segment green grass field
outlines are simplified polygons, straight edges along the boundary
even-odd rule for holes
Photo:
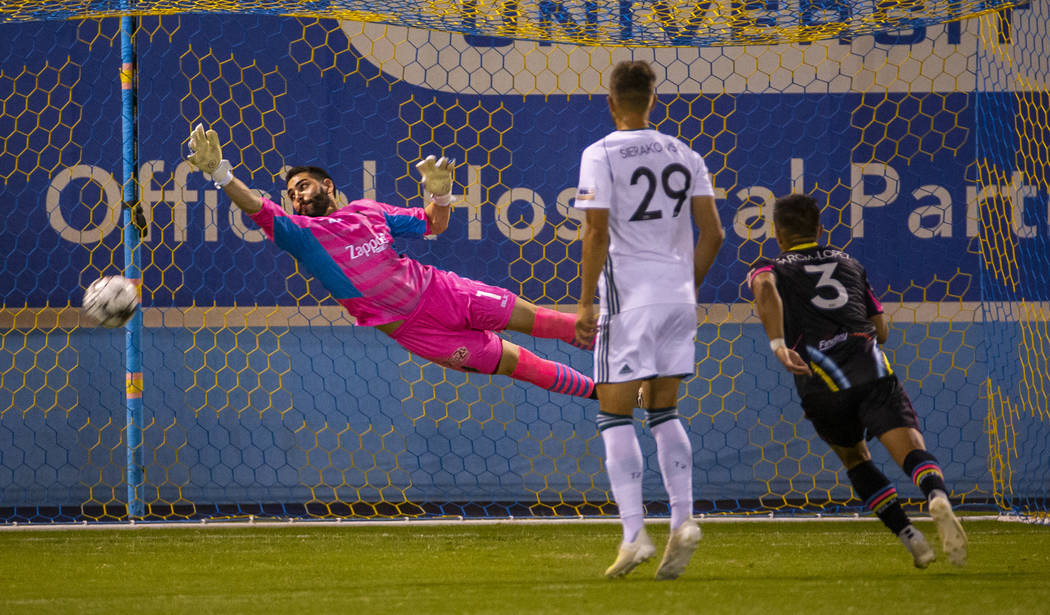
[[[351,522],[337,527],[299,523],[276,527],[221,527],[0,531],[0,613],[361,613],[396,614],[481,613],[508,614],[719,613],[772,615],[782,613],[1034,614],[1050,612],[1050,527],[980,520],[964,523],[971,540],[968,567],[954,568],[941,558],[925,571],[914,569],[907,551],[880,524],[872,522],[723,522],[703,524],[704,538],[688,570],[675,582],[654,582],[655,560],[643,565],[623,580],[608,581],[600,574],[614,558],[620,527],[611,523],[439,525],[425,522],[395,526]],[[666,523],[650,524],[650,534],[661,550],[667,534]],[[935,540],[933,524],[920,521],[917,526]]]

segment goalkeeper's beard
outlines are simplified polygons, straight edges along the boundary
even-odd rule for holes
[[[304,202],[300,208],[300,214],[313,217],[322,217],[327,215],[332,208],[333,202],[330,196],[325,192],[320,192]]]

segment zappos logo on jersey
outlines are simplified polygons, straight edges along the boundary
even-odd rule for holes
[[[390,243],[390,238],[383,236],[378,236],[368,241],[358,244],[351,244],[346,246],[345,249],[348,252],[351,259],[363,258],[379,252],[386,248]]]

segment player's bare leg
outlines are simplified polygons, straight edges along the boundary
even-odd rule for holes
[[[574,346],[586,349],[593,349],[593,342],[585,346],[578,343],[575,338],[575,314],[562,312],[538,306],[519,297],[515,302],[509,321],[505,329],[525,333],[534,337],[546,339],[558,339]]]
[[[558,393],[591,399],[595,399],[593,379],[566,365],[540,358],[530,351],[506,340],[501,340],[502,346],[501,356],[494,374],[506,375],[515,379],[525,381],[545,389]],[[376,326],[376,328],[391,337],[405,321],[398,321]]]
[[[941,546],[950,563],[957,566],[964,566],[967,558],[968,538],[959,520],[953,512],[941,470],[936,458],[926,450],[922,435],[918,430],[907,426],[890,430],[880,436],[880,440],[901,468],[923,492],[927,498],[930,514],[934,521],[941,539]]]

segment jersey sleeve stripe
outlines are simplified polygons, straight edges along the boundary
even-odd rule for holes
[[[881,303],[872,291],[870,287],[868,287],[867,291],[870,299],[873,303],[876,309],[876,313],[883,313],[884,309]]]
[[[747,280],[749,288],[750,288],[753,282],[754,277],[761,273],[769,271],[771,273],[773,269],[772,265],[768,265],[752,270],[748,277],[748,280]]]
[[[390,229],[393,236],[412,236],[416,237],[425,235],[430,230],[429,219],[424,215],[422,218],[412,215],[412,210],[407,210],[406,213],[399,213],[395,215],[385,212],[383,213],[387,225]]]

